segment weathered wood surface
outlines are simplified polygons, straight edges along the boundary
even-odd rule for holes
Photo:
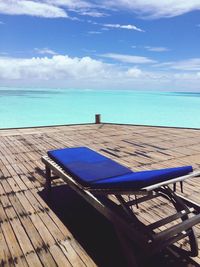
[[[94,262],[75,239],[67,228],[58,218],[38,194],[43,188],[45,180],[43,176],[44,167],[41,161],[41,156],[45,155],[47,150],[59,148],[77,146],[87,146],[135,170],[143,170],[186,165],[192,165],[195,169],[200,170],[200,130],[167,128],[103,124],[84,125],[20,129],[0,130],[0,224],[0,266],[95,266]],[[155,219],[160,220],[171,213],[171,207],[168,203],[154,200],[139,205],[138,213],[142,214],[141,219],[146,223],[153,223]],[[184,195],[196,202],[200,203],[200,179],[196,178],[185,183],[184,190]],[[200,225],[196,225],[196,231],[200,244]],[[54,184],[63,184],[62,180],[56,180]],[[194,260],[200,264],[200,257]],[[187,241],[183,245],[187,247]]]

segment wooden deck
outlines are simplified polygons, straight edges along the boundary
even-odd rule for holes
[[[104,253],[98,249],[88,250],[86,245],[74,234],[73,227],[67,225],[61,214],[57,212],[55,203],[45,197],[43,193],[44,177],[44,167],[41,161],[41,156],[51,149],[76,146],[87,146],[135,170],[143,170],[186,165],[191,165],[200,171],[200,130],[168,128],[104,124],[89,124],[83,125],[19,129],[0,130],[0,257],[0,266],[103,266],[103,261],[98,260],[94,253]],[[170,210],[170,206],[166,203],[154,203],[139,206],[138,212],[142,213],[144,221],[151,222],[155,218],[163,218]],[[200,203],[200,179],[196,178],[185,183],[184,190],[184,195],[199,203]],[[81,227],[84,220],[84,206],[81,214],[77,204],[74,214],[66,214],[70,218],[80,212],[82,217],[76,217],[76,226]],[[55,200],[59,199],[61,206],[65,208],[66,199],[64,194],[55,191]],[[180,266],[199,266],[200,256],[189,263]],[[200,244],[200,225],[197,225],[196,231]],[[66,213],[70,212],[70,205],[74,204],[68,202]],[[60,179],[54,183],[61,186],[64,184]],[[89,232],[85,239],[90,240]],[[154,216],[150,213],[155,211]],[[169,266],[173,266],[169,261]],[[186,260],[182,259],[184,264]]]

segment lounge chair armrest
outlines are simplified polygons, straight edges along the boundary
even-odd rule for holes
[[[182,176],[177,178],[172,179],[159,183],[152,185],[142,188],[142,190],[149,191],[151,191],[162,186],[167,186],[165,185],[173,184],[179,182],[181,182],[187,179],[195,177],[199,177],[200,175],[200,171],[195,171],[197,172],[193,172],[187,175]]]

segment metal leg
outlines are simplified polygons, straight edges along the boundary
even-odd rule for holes
[[[51,170],[49,166],[45,165],[46,178],[46,182],[45,187],[47,191],[50,191],[51,189]]]
[[[181,198],[174,193],[169,187],[165,187],[162,191],[171,201],[171,202],[177,211],[178,212],[184,209],[186,212],[188,209],[188,207]],[[188,229],[188,235],[190,247],[190,251],[188,251],[189,256],[190,256],[194,257],[198,255],[198,243],[195,235],[194,230],[195,229],[192,228]],[[184,221],[188,219],[188,215],[187,214],[180,218]],[[161,192],[161,189],[160,190]]]
[[[191,228],[191,232],[188,237],[189,237],[190,245],[190,249],[191,249],[189,253],[189,254],[191,257],[195,257],[198,256],[198,244],[196,236],[193,228]]]
[[[133,223],[137,227],[138,231],[142,230],[141,231],[146,234],[147,237],[156,234],[152,230],[156,228],[166,224],[176,219],[175,217],[180,218],[183,222],[183,224],[178,224],[176,228],[177,229],[173,229],[174,233],[174,237],[171,229],[171,237],[164,231],[160,233],[153,237],[153,239],[157,239],[163,240],[161,245],[157,246],[155,241],[155,246],[152,246],[152,251],[155,251],[162,247],[172,244],[180,239],[187,237],[189,238],[190,251],[187,251],[187,255],[194,257],[198,255],[198,244],[195,235],[193,227],[187,228],[186,227],[184,233],[182,233],[183,229],[184,221],[188,221],[190,220],[188,216],[191,212],[191,211],[181,198],[174,193],[167,185],[163,187],[156,190],[157,195],[159,195],[165,198],[172,203],[177,213],[164,219],[154,223],[149,227],[145,227],[138,219],[134,212],[130,209],[130,205],[133,201],[126,202],[124,198],[120,195],[116,195],[116,197],[120,203],[122,208],[128,216],[133,226]],[[185,210],[185,214],[181,212]],[[186,252],[184,249],[182,251]]]

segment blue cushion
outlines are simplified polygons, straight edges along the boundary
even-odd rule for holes
[[[185,175],[193,171],[192,166],[187,166],[147,171],[133,172],[129,169],[106,157],[86,147],[77,147],[75,148],[67,148],[49,151],[48,156],[54,160],[58,164],[67,172],[72,175],[75,180],[83,186],[87,186],[93,188],[125,188],[130,189],[137,190],[150,185]]]
[[[147,186],[162,182],[185,175],[193,171],[192,167],[190,166],[184,166],[182,167],[170,168],[155,170],[146,171],[134,172],[133,173],[110,178],[97,181],[93,182],[91,186],[93,188],[118,188],[122,187],[125,189],[130,189],[137,190]]]
[[[110,177],[114,177],[127,174],[132,172],[131,170],[104,156],[86,147],[78,147],[74,148],[67,148],[49,151],[47,155],[51,158],[64,169],[76,178],[79,183],[87,187],[92,182]]]

